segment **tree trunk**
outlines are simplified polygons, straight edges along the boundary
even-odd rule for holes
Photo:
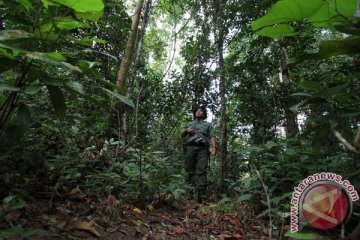
[[[280,51],[284,63],[280,64],[280,80],[284,86],[286,91],[286,95],[282,104],[283,106],[284,111],[285,115],[285,131],[286,137],[293,136],[295,136],[299,131],[297,120],[297,114],[290,110],[289,108],[293,105],[295,104],[290,95],[292,94],[292,80],[289,75],[288,69],[285,66],[287,59],[286,50],[282,47],[281,46]]]
[[[126,83],[126,78],[129,68],[132,57],[137,34],[138,30],[139,21],[140,19],[143,2],[143,0],[138,0],[133,18],[132,19],[132,24],[131,29],[130,36],[127,43],[125,54],[121,63],[120,69],[118,73],[116,84],[121,90],[123,95],[124,94],[125,96],[126,91],[125,87]]]
[[[119,88],[121,94],[125,96],[127,95],[126,86],[126,79],[134,50],[134,45],[135,45],[139,22],[143,3],[143,0],[138,0],[132,20],[132,23],[130,35],[127,44],[124,56],[121,63],[120,69],[118,73],[116,84]],[[115,114],[113,114],[113,118],[112,123],[119,123],[115,125],[117,125],[119,129],[119,138],[125,145],[126,141],[127,129],[126,113],[126,109],[124,104],[120,102],[115,103],[117,104],[113,104],[115,107]],[[115,89],[116,93],[118,91]]]
[[[220,147],[219,156],[221,163],[221,179],[222,181],[226,178],[228,170],[229,164],[227,158],[227,127],[226,104],[226,91],[224,71],[224,58],[223,54],[224,42],[224,32],[221,14],[223,12],[226,0],[221,0],[217,2],[216,20],[217,34],[218,40],[217,38],[218,61],[219,80],[220,102],[220,117],[221,121],[220,128],[221,133],[220,138]]]
[[[143,42],[145,34],[149,19],[151,9],[152,5],[152,0],[148,0],[145,6],[142,22],[141,31],[140,29],[138,44],[135,56],[134,67],[135,69],[139,67],[138,66],[140,62],[140,58],[142,50]]]

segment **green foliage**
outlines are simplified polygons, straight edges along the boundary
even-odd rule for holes
[[[56,114],[61,120],[65,119],[67,95],[73,97],[84,98],[96,103],[100,103],[86,92],[83,86],[84,82],[81,77],[84,72],[88,73],[101,63],[87,60],[97,51],[90,49],[83,49],[83,45],[89,46],[106,42],[102,39],[88,36],[86,29],[92,26],[90,20],[97,20],[101,17],[104,6],[102,0],[93,0],[89,5],[88,1],[57,0],[33,3],[29,1],[21,1],[4,4],[10,10],[3,16],[2,20],[6,25],[6,29],[0,31],[0,60],[5,62],[4,68],[0,68],[0,97],[1,101],[0,116],[0,127],[1,137],[4,138],[3,134],[7,124],[14,121],[15,125],[23,126],[25,121],[29,121],[29,113],[33,110],[27,106],[28,111],[24,111],[28,95],[38,93],[42,87],[46,86],[50,95],[50,99]],[[118,94],[117,99],[133,106],[130,100]],[[17,119],[11,114],[18,108]],[[109,90],[104,89],[112,94],[117,94]],[[17,8],[20,3],[24,8]],[[103,105],[104,108],[110,105]],[[103,54],[109,56],[110,54]]]
[[[10,239],[14,238],[19,239],[30,239],[36,235],[38,231],[36,230],[28,230],[18,225],[8,229],[0,230],[0,239]]]
[[[353,18],[356,7],[356,0],[350,0],[338,1],[334,0],[330,1],[314,0],[316,1],[308,0],[282,0],[273,5],[267,14],[252,23],[253,30],[262,30],[257,34],[261,35],[274,37],[273,34],[278,34],[277,36],[291,36],[295,34],[294,28],[289,25],[291,22],[307,20],[316,27],[327,27],[329,28],[336,24],[345,24]],[[282,29],[281,34],[278,32]]]

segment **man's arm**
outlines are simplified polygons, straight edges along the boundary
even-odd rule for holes
[[[210,152],[213,157],[216,153],[216,139],[215,137],[211,137],[210,140]]]
[[[181,137],[184,137],[189,134],[193,134],[194,133],[194,129],[190,128],[188,128],[184,129],[185,130],[181,133]]]

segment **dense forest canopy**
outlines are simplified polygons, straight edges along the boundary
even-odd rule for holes
[[[209,159],[209,205],[194,210],[199,216],[213,223],[208,213],[231,215],[242,233],[226,228],[228,239],[259,239],[265,234],[265,239],[291,237],[295,239],[357,238],[360,234],[360,210],[359,201],[353,201],[347,222],[329,232],[311,228],[295,233],[289,232],[290,216],[291,200],[295,187],[308,176],[322,172],[335,173],[347,180],[359,191],[360,185],[360,1],[354,0],[266,0],[260,1],[240,0],[149,0],[125,1],[103,0],[0,0],[0,229],[0,239],[33,237],[40,232],[31,223],[30,206],[39,199],[51,202],[49,209],[55,217],[55,203],[61,204],[78,193],[78,201],[97,207],[96,213],[106,217],[108,226],[118,223],[120,209],[133,203],[135,213],[163,207],[165,203],[176,208],[189,202],[188,196],[192,189],[185,180],[183,140],[180,136],[187,123],[193,119],[192,108],[203,105],[215,130],[217,154]],[[205,239],[204,234],[224,239],[224,228],[205,225],[196,234],[181,225],[172,239]],[[138,219],[137,228],[149,227]],[[146,235],[138,228],[136,239]]]

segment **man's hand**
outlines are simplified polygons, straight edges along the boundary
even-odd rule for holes
[[[186,132],[189,134],[194,134],[195,132],[196,131],[192,128],[186,128]]]
[[[216,148],[212,146],[211,148],[210,146],[210,152],[213,157],[216,153]]]
[[[186,128],[186,130],[185,128],[181,134],[181,137],[186,137],[184,136],[191,134],[192,136],[195,132],[195,130],[191,128]]]

